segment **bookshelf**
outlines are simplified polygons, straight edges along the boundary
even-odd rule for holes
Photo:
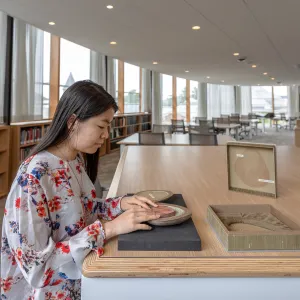
[[[109,128],[109,138],[107,141],[106,154],[118,149],[120,146],[117,142],[137,132],[147,131],[151,131],[152,124],[151,117],[152,117],[151,113],[130,113],[126,114],[116,114]]]
[[[8,194],[9,188],[9,166],[10,144],[10,127],[5,125],[0,125],[0,198],[5,196]]]
[[[47,131],[51,123],[51,120],[46,120],[42,121],[29,122],[15,123],[11,123],[10,129],[11,135],[11,166],[10,181],[12,182],[15,176],[20,164],[26,157],[34,146],[38,144],[38,143]]]

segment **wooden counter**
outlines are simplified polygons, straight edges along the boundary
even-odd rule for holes
[[[297,147],[277,146],[278,177],[278,190],[279,198],[275,199],[230,191],[227,187],[226,147],[211,147],[185,146],[169,147],[159,146],[153,147],[141,146],[139,147],[126,147],[123,153],[113,180],[108,196],[120,195],[147,189],[163,189],[170,190],[174,193],[181,193],[193,215],[193,219],[202,241],[203,250],[198,252],[173,252],[117,251],[117,238],[112,239],[106,244],[104,257],[98,258],[92,253],[85,259],[82,272],[85,277],[287,277],[300,277],[300,252],[249,252],[227,253],[206,221],[206,212],[208,204],[236,204],[257,203],[271,204],[282,212],[290,217],[294,222],[299,223],[300,211],[300,151]]]

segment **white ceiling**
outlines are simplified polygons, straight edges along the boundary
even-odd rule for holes
[[[0,10],[40,28],[107,55],[121,59],[127,62],[164,73],[203,82],[208,80],[205,76],[210,76],[209,82],[218,83],[225,79],[225,84],[253,84],[269,85],[274,83],[269,77],[261,74],[267,72],[284,84],[300,84],[300,70],[294,67],[300,63],[300,0],[294,0],[118,0],[0,0]],[[238,63],[233,55],[233,51],[248,57],[248,63]],[[201,26],[201,30],[195,32],[191,28],[195,25]],[[109,11],[106,7],[109,3],[114,5],[114,9]],[[109,41],[117,41],[117,46],[111,46]],[[57,22],[55,26],[48,26],[49,21]],[[258,64],[254,70],[249,62]],[[153,66],[152,61],[158,61],[159,65]]]

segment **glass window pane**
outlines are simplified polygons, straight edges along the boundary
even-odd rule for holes
[[[287,86],[274,86],[274,106],[275,114],[286,113],[287,113],[288,105],[288,95]]]
[[[43,113],[43,119],[47,119],[49,118],[50,108],[49,104],[50,94],[50,53],[51,37],[50,33],[46,32],[44,32],[44,45],[43,54],[44,52],[43,61]]]
[[[176,85],[177,103],[177,119],[181,119],[186,120],[186,79],[181,78],[177,78],[176,81]]]
[[[264,86],[254,87],[253,85],[252,90],[252,111],[255,112],[259,113],[272,112],[272,87],[270,86]]]
[[[139,112],[140,108],[139,109],[140,103],[140,68],[136,66],[126,63],[124,63],[124,112],[127,113],[135,112]]]
[[[194,118],[198,116],[198,82],[194,81],[190,81],[190,120],[193,121],[196,119]]]
[[[61,38],[60,51],[60,85],[62,88],[60,94],[66,90],[72,84],[77,81],[83,80],[90,79],[90,51],[89,49]]]
[[[162,89],[162,122],[165,123],[171,123],[172,115],[172,76],[168,75],[162,74],[161,79],[162,77],[162,85],[161,83]]]

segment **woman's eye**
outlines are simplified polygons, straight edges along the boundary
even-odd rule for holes
[[[101,129],[103,129],[105,128],[101,126],[97,126]]]

